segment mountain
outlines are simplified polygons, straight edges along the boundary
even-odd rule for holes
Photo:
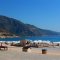
[[[53,35],[60,35],[60,33],[58,32],[48,30],[42,29],[39,28],[33,25],[27,24],[24,23],[16,19],[5,16],[0,15],[0,34],[2,32],[3,33],[7,33],[5,34],[9,33],[9,35],[13,35],[24,36],[45,36],[48,35],[46,36]]]
[[[60,35],[60,32],[57,32],[49,30],[41,29],[37,27],[36,27],[33,25],[27,24],[28,28],[33,32],[34,32],[34,34],[38,35],[36,36],[41,36],[39,35],[44,36],[48,36],[51,35],[49,36],[54,35]]]

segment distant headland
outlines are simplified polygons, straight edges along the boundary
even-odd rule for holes
[[[0,15],[0,36],[49,36],[54,35],[52,36],[56,35],[60,35],[60,33],[58,32],[53,31],[49,30],[42,29],[35,26],[34,25],[26,24],[16,19],[5,16]]]

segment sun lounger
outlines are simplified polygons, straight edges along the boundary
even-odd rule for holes
[[[3,47],[4,50],[8,50],[8,47],[6,46],[0,46],[0,51]]]

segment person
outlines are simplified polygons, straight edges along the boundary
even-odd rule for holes
[[[2,47],[2,42],[1,45]]]

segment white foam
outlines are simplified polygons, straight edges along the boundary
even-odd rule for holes
[[[0,42],[4,43],[5,42],[10,43],[14,42],[12,43],[20,43],[20,41],[0,41]]]
[[[45,41],[40,40],[36,40],[33,42],[38,43],[52,43],[48,40],[46,41],[44,40]]]
[[[54,42],[52,43],[56,43],[60,44],[60,40],[59,42]]]

